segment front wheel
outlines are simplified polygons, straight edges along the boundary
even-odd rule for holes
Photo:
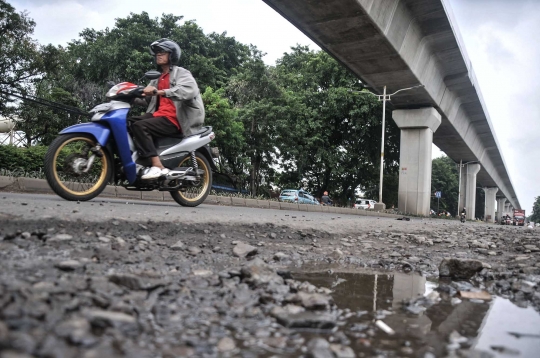
[[[170,192],[173,199],[182,206],[193,207],[197,206],[204,202],[211,189],[212,183],[212,172],[209,164],[206,158],[200,152],[195,152],[195,156],[199,170],[204,171],[200,176],[200,180],[196,181],[190,181],[186,183],[186,187],[182,188],[180,191]],[[178,165],[178,167],[193,167],[191,156],[187,155]]]
[[[89,200],[97,196],[102,192],[109,181],[112,173],[112,162],[110,154],[103,148],[98,147],[97,141],[90,135],[73,133],[59,136],[51,143],[45,156],[44,170],[47,181],[52,190],[61,197],[67,200],[74,201],[78,200],[83,201]],[[93,162],[89,163],[92,159],[93,157]]]

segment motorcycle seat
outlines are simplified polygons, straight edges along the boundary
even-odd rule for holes
[[[154,144],[156,148],[156,149],[168,147],[180,143],[184,138],[183,134],[179,132],[180,133],[173,135],[175,136],[164,137],[154,138]]]

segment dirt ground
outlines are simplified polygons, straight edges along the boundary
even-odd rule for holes
[[[540,307],[540,250],[537,246],[540,230],[432,219],[405,221],[390,219],[343,217],[337,215],[313,216],[302,213],[226,208],[197,208],[185,213],[191,217],[171,219],[172,208],[108,203],[82,206],[75,203],[40,201],[34,202],[25,197],[4,197],[0,204],[0,357],[212,357],[216,356],[273,357],[430,356],[444,356],[458,353],[464,356],[475,356],[464,343],[452,349],[432,342],[412,342],[399,332],[392,338],[395,344],[384,348],[380,334],[386,334],[380,318],[391,313],[377,312],[366,314],[335,305],[333,287],[320,287],[295,278],[302,269],[332,266],[337,270],[416,274],[436,281],[439,276],[439,265],[444,258],[479,261],[482,265],[467,282],[469,286],[441,285],[436,297],[404,303],[405,314],[419,316],[414,307],[426,307],[455,299],[456,291],[480,291],[508,299],[520,306]],[[199,218],[206,211],[223,216]],[[362,316],[367,318],[352,324],[349,319]]]

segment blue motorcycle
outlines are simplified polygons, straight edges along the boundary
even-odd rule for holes
[[[126,81],[112,86],[105,96],[111,101],[95,106],[90,112],[91,122],[74,125],[64,129],[49,147],[45,157],[44,170],[48,183],[53,191],[62,198],[72,201],[87,201],[99,195],[109,183],[122,186],[128,190],[145,191],[157,190],[170,192],[173,199],[182,206],[194,207],[202,203],[209,194],[212,184],[212,170],[216,170],[212,152],[209,144],[215,137],[211,126],[203,127],[194,134],[184,137],[180,134],[173,137],[153,139],[162,164],[172,170],[167,174],[153,180],[141,180],[142,172],[150,163],[139,157],[129,129],[128,113],[135,98],[142,98],[143,87]],[[149,71],[144,76],[149,79],[159,78],[160,73],[156,71]]]

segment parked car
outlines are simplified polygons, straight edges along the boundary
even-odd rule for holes
[[[301,204],[320,205],[320,203],[309,193],[302,190],[286,189],[282,190],[278,199],[281,202],[288,202]]]
[[[376,201],[367,199],[356,199],[356,201],[353,207],[358,209],[362,208],[366,210],[370,210],[374,209],[374,205],[376,204]]]

